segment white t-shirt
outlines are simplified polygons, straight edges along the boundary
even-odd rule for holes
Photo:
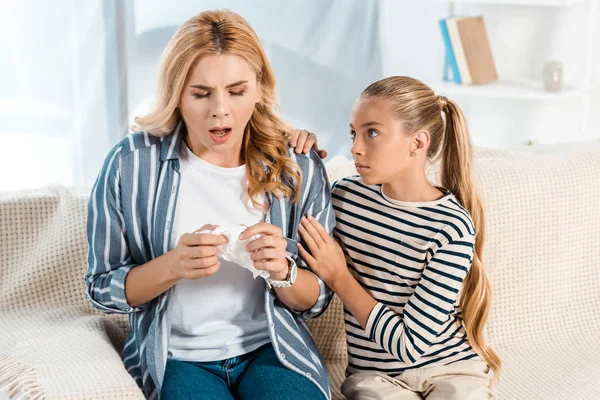
[[[251,272],[231,262],[220,259],[220,270],[211,276],[192,280],[182,279],[174,286],[168,309],[172,327],[169,343],[169,358],[186,361],[217,361],[248,353],[270,341],[264,305],[265,281],[260,277],[253,279]],[[247,194],[246,167],[224,168],[213,165],[199,158],[184,144],[181,151],[180,170],[181,177],[171,241],[174,248],[183,234],[194,232],[206,224],[218,225],[227,230],[240,225],[251,226],[263,220],[262,212],[254,208]]]

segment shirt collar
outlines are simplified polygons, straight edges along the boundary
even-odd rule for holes
[[[179,160],[181,149],[182,144],[185,136],[185,125],[182,118],[177,123],[173,130],[170,133],[163,137],[162,142],[160,160],[162,161],[175,159]]]

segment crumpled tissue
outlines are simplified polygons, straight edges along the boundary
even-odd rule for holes
[[[258,270],[255,268],[250,254],[246,249],[246,244],[250,241],[262,237],[263,234],[256,235],[244,240],[238,240],[240,234],[248,228],[245,226],[240,226],[230,229],[226,229],[219,227],[213,230],[204,230],[195,233],[222,235],[228,238],[228,242],[217,246],[218,251],[217,256],[227,261],[235,263],[244,268],[249,270],[252,274],[254,279],[259,276],[266,280],[270,277],[269,271]]]

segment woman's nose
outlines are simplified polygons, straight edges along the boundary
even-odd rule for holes
[[[221,96],[217,96],[217,97],[214,101],[214,102],[211,113],[213,118],[221,118],[225,117],[229,115],[229,111],[228,107],[227,100]]]

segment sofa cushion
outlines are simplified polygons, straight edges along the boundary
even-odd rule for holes
[[[493,288],[493,304],[486,330],[488,341],[499,353],[505,365],[498,389],[500,399],[532,398],[557,399],[583,399],[600,398],[600,313],[600,170],[600,142],[590,142],[579,145],[533,148],[528,151],[510,151],[482,150],[477,153],[476,176],[483,199],[487,220],[487,230],[483,261]]]
[[[341,394],[340,388],[345,376],[345,371],[347,364],[347,358],[346,337],[343,313],[343,308],[341,300],[335,295],[334,295],[328,308],[320,318],[307,321],[307,324],[315,340],[320,353],[324,360],[328,371],[331,383],[332,395],[334,399],[344,398]]]

